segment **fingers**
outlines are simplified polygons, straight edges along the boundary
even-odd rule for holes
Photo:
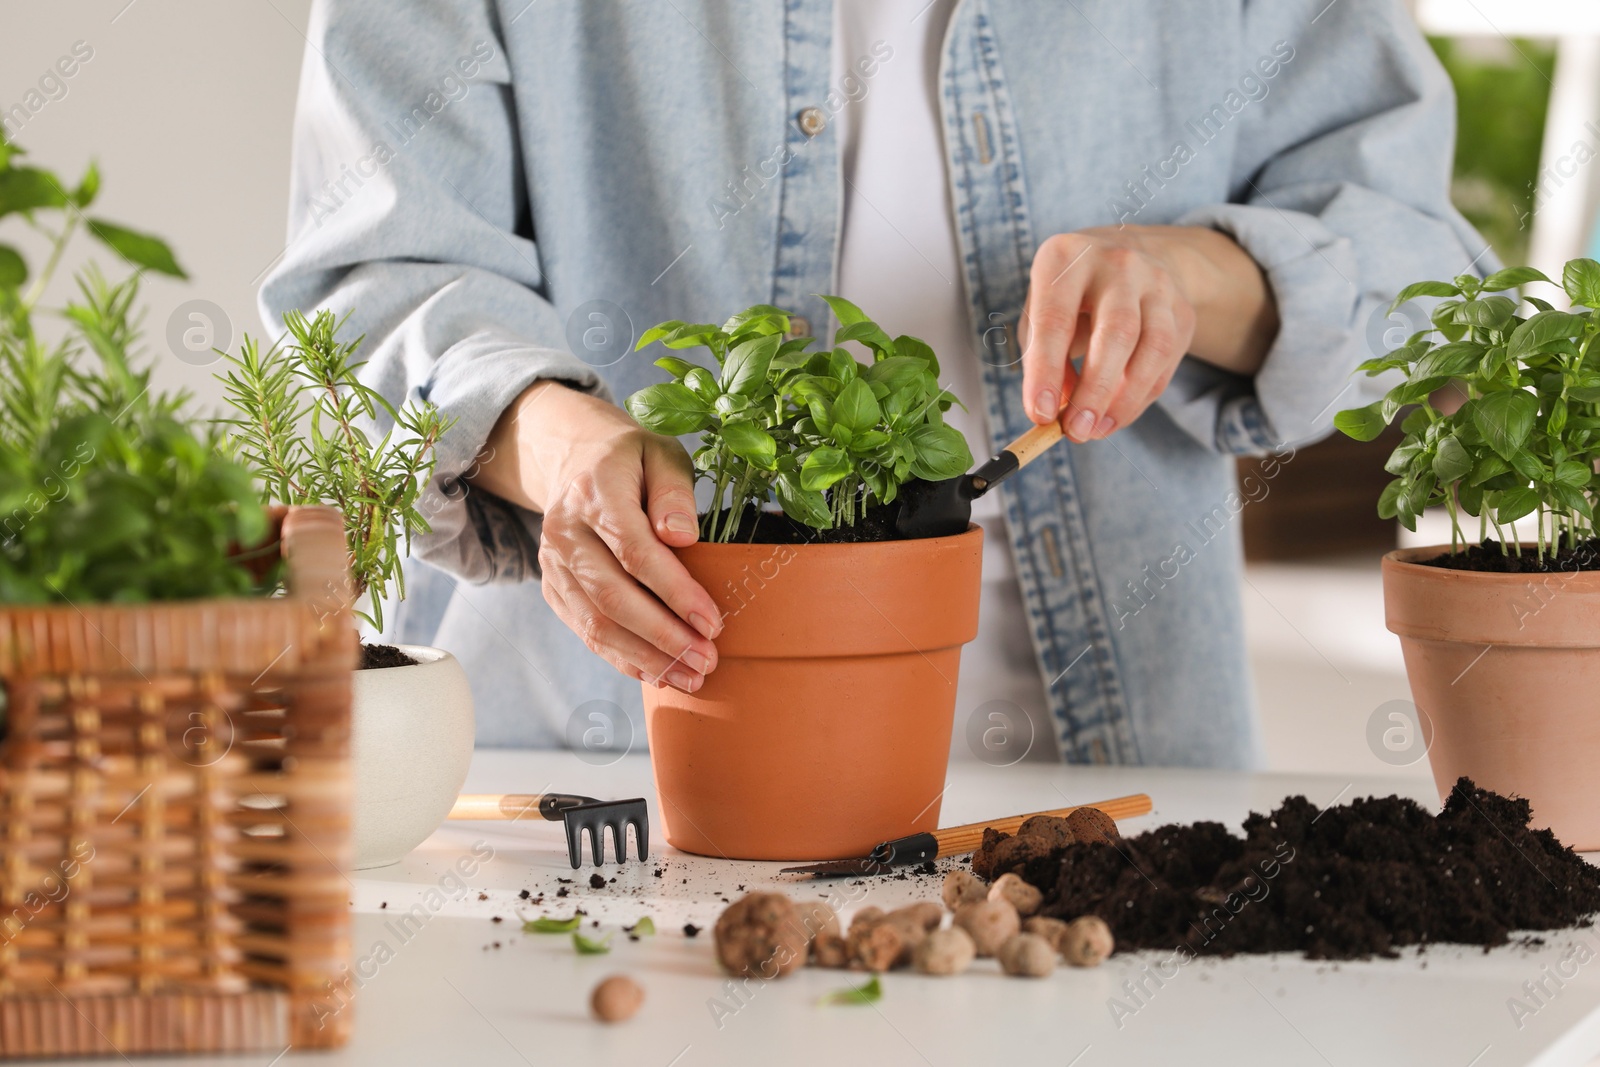
[[[1102,438],[1137,419],[1165,388],[1194,335],[1194,313],[1162,261],[1147,253],[1137,240],[1092,232],[1054,236],[1041,246],[1032,266],[1022,325],[1025,341],[1023,389],[1030,415],[1037,424],[1058,417],[1067,436],[1078,443]],[[1082,367],[1074,371],[1072,359],[1081,353]]]
[[[602,542],[595,537],[587,547],[570,545],[562,560],[552,558],[545,564],[543,585],[547,602],[589,648],[623,673],[652,682],[664,682],[689,693],[698,690],[716,663],[715,646],[694,634],[626,574]]]
[[[1029,291],[1019,330],[1023,345],[1023,395],[1029,416],[1038,424],[1046,424],[1060,416],[1065,398],[1072,393],[1075,379],[1069,356],[1079,325],[1087,272],[1074,270],[1089,248],[1053,238],[1042,246],[1031,267]]]
[[[698,539],[697,509],[693,491],[693,467],[688,455],[675,441],[669,442],[665,438],[647,441],[644,450],[644,495],[650,524],[661,541],[673,547],[687,547]]]

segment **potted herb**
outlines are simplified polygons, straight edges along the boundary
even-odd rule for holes
[[[1562,280],[1571,311],[1528,296],[1532,314],[1519,315],[1523,301],[1505,292],[1548,277],[1527,267],[1408,286],[1395,304],[1419,296],[1445,297],[1432,312],[1432,327],[1361,367],[1370,375],[1398,372],[1405,378],[1378,402],[1336,415],[1336,426],[1357,440],[1370,440],[1404,411],[1404,438],[1387,462],[1394,479],[1379,498],[1379,512],[1413,529],[1424,508],[1445,507],[1452,520],[1452,545],[1390,552],[1383,561],[1387,625],[1401,640],[1414,699],[1432,733],[1429,759],[1442,798],[1461,774],[1492,790],[1529,797],[1536,821],[1579,850],[1600,849],[1600,796],[1592,770],[1600,754],[1600,724],[1592,696],[1600,687],[1600,544],[1595,535],[1600,419],[1600,262],[1577,258],[1566,265]],[[1464,400],[1456,410],[1440,410],[1434,398],[1452,382]]]
[[[412,535],[429,529],[419,501],[434,467],[436,444],[450,424],[430,402],[397,408],[357,377],[354,357],[363,339],[341,340],[335,314],[324,309],[309,318],[298,311],[285,315],[286,342],[265,352],[248,335],[223,382],[235,416],[221,421],[230,428],[226,444],[253,469],[267,502],[282,506],[330,505],[343,515],[356,615],[381,633],[383,600],[405,597],[401,559]],[[474,745],[474,715],[469,684],[456,658],[433,647],[363,643],[361,668],[354,678],[352,733],[356,803],[352,825],[357,869],[393,864],[433,832],[448,813],[465,778]],[[376,441],[368,429],[382,414],[394,428]]]
[[[871,354],[863,364],[845,347],[813,350],[814,337],[786,338],[791,322],[783,310],[762,304],[739,312],[722,325],[663,322],[640,337],[639,348],[658,340],[671,349],[705,348],[714,365],[700,365],[671,355],[656,361],[673,380],[641,389],[626,406],[644,427],[668,435],[699,434],[693,466],[711,492],[698,543],[677,552],[688,571],[717,599],[724,618],[717,669],[695,695],[644,685],[646,721],[666,840],[687,852],[753,859],[823,859],[865,854],[876,842],[936,827],[946,770],[961,646],[976,635],[982,531],[918,540],[894,540],[893,506],[905,482],[955,477],[973,462],[965,439],[942,419],[954,400],[938,383],[939,362],[927,344],[911,336],[890,337],[849,301],[828,297],[840,325],[834,343],[857,342]]]

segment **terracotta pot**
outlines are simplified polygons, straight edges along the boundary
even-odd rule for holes
[[[668,843],[687,852],[728,858],[806,860],[862,856],[880,841],[937,828],[951,736],[960,648],[977,633],[982,531],[975,527],[954,537],[861,544],[793,545],[698,544],[678,552],[687,569],[716,599],[726,618],[717,666],[696,695],[647,685],[643,689],[648,737],[659,800],[657,816]]]
[[[1387,628],[1400,637],[1414,702],[1433,727],[1429,759],[1441,800],[1461,774],[1494,791],[1526,797],[1532,805],[1535,826],[1548,826],[1562,842],[1583,851],[1600,849],[1600,711],[1595,694],[1600,692],[1600,572],[1518,575],[1475,572],[1423,566],[1413,562],[1447,552],[1446,546],[1392,551],[1382,561]]]

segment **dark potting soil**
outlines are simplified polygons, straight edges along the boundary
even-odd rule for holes
[[[854,526],[820,530],[795,521],[779,511],[749,509],[740,518],[738,527],[730,539],[734,543],[783,544],[875,542],[902,539],[894,527],[898,509],[892,504],[871,506],[865,509]]]
[[[376,669],[412,665],[416,665],[418,661],[395,646],[384,644],[371,644],[363,642],[361,646],[361,661],[358,669]]]
[[[1420,565],[1470,571],[1501,573],[1540,573],[1569,572],[1600,569],[1600,540],[1590,539],[1569,546],[1559,543],[1554,551],[1547,550],[1542,560],[1535,549],[1523,548],[1519,551],[1503,552],[1501,543],[1493,539],[1486,539],[1479,545],[1466,546],[1461,552],[1443,554],[1430,559],[1417,561]]]
[[[1302,796],[1290,797],[1270,815],[1251,814],[1241,839],[1216,822],[1164,826],[1113,845],[1098,842],[1067,845],[1009,868],[1045,892],[1044,914],[1069,919],[1092,912],[1107,921],[1120,949],[1153,949],[1217,955],[1290,951],[1325,960],[1395,955],[1400,947],[1438,942],[1492,946],[1506,943],[1511,932],[1589,925],[1600,908],[1600,872],[1545,830],[1530,829],[1530,803],[1498,795],[1461,777],[1437,817],[1407,798],[1368,798],[1321,810]]]

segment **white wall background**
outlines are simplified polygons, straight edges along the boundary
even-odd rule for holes
[[[146,288],[146,345],[161,386],[190,388],[208,403],[221,395],[212,377],[220,365],[198,366],[168,350],[167,321],[185,300],[206,299],[224,310],[236,349],[242,331],[263,333],[254,298],[261,277],[285,243],[290,129],[310,0],[77,0],[43,3],[0,0],[0,104],[14,142],[29,150],[31,162],[75,180],[91,157],[98,159],[105,182],[93,213],[166,238],[191,277],[188,282],[149,277]],[[56,62],[81,41],[94,51],[71,78],[52,81]],[[96,250],[94,256],[115,277],[122,271],[110,253]],[[81,262],[93,242],[82,237],[67,269]],[[53,286],[51,297],[57,303],[71,292],[70,281]],[[12,109],[30,101],[44,105],[21,119]],[[30,265],[38,269],[42,259],[30,248]]]

